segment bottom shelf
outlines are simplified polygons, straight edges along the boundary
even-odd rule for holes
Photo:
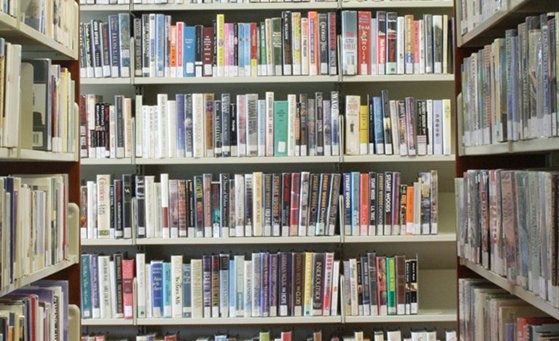
[[[507,291],[511,294],[516,296],[556,319],[559,319],[559,308],[554,307],[552,304],[531,292],[523,288],[512,283],[506,278],[486,269],[480,265],[472,262],[463,258],[460,258],[460,263],[464,266],[476,273],[487,280]]]

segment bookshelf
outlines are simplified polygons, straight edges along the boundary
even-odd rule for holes
[[[54,253],[55,248],[60,253],[43,264],[39,264],[40,258],[36,258],[37,263],[21,266],[26,261],[22,259],[12,259],[13,263],[20,265],[20,269],[38,269],[25,271],[4,287],[0,287],[0,297],[9,303],[10,294],[17,290],[31,285],[40,280],[63,280],[68,282],[68,301],[64,302],[68,309],[64,314],[69,318],[66,328],[68,340],[79,340],[81,332],[79,255],[80,251],[79,220],[79,181],[80,177],[79,154],[79,122],[75,119],[76,126],[70,126],[69,121],[74,109],[73,102],[79,102],[79,91],[78,30],[79,0],[64,1],[65,16],[62,21],[57,39],[54,33],[41,33],[25,23],[23,9],[29,2],[12,2],[3,6],[7,11],[9,6],[16,6],[15,14],[0,13],[0,37],[4,38],[6,43],[21,45],[21,59],[52,59],[52,63],[68,70],[66,81],[74,80],[75,98],[70,96],[71,92],[66,93],[64,98],[58,91],[52,91],[48,96],[58,96],[59,104],[68,103],[67,116],[55,116],[64,121],[65,134],[59,148],[51,148],[70,152],[61,152],[36,150],[31,147],[32,124],[26,116],[31,108],[23,105],[32,101],[33,93],[32,88],[36,79],[28,67],[27,73],[17,70],[13,77],[21,78],[20,87],[16,101],[21,101],[19,111],[13,110],[3,115],[19,115],[14,125],[5,126],[3,121],[2,129],[12,129],[6,133],[18,136],[17,142],[6,148],[0,148],[0,176],[21,175],[29,176],[38,175],[45,176],[57,174],[66,174],[67,206],[63,205],[66,216],[59,215],[65,223],[59,224],[52,221],[50,228],[64,228],[66,234],[62,243],[54,239],[46,251]],[[35,215],[35,220],[31,221],[24,217],[20,208],[21,220],[17,226],[18,231],[28,231],[41,226],[41,218]],[[6,50],[3,50],[2,63],[2,82],[5,82],[7,61]],[[10,234],[11,224],[4,224],[3,238]],[[3,84],[2,92],[7,92],[8,84]],[[9,258],[3,258],[3,262],[11,263]],[[22,204],[26,203],[25,198],[20,196]],[[43,25],[49,25],[48,21],[43,19]],[[7,106],[5,96],[2,106]],[[69,9],[75,8],[75,16]],[[47,138],[56,138],[54,133]],[[6,187],[1,190],[11,192]],[[50,247],[56,243],[58,248]],[[44,336],[37,334],[37,339]],[[61,311],[67,308],[60,306]],[[7,201],[2,204],[8,206]],[[77,133],[72,136],[71,132]]]
[[[456,166],[456,176],[461,179],[466,171],[480,169],[486,170],[505,169],[522,170],[539,169],[551,172],[557,170],[556,153],[559,148],[558,137],[518,138],[513,141],[497,142],[490,144],[467,146],[463,143],[464,134],[462,125],[475,117],[476,113],[471,112],[465,113],[459,107],[457,136],[458,150]],[[498,46],[498,39],[505,39],[507,30],[517,29],[518,36],[508,31],[507,39],[520,39],[521,25],[525,25],[526,17],[552,13],[559,8],[557,2],[545,2],[526,0],[503,1],[500,9],[464,33],[460,27],[468,22],[461,18],[460,8],[456,7],[457,25],[457,45],[455,49],[456,61],[456,70],[460,69],[465,59],[489,45]],[[509,276],[498,274],[498,257],[492,249],[489,258],[482,253],[478,262],[470,259],[476,253],[462,250],[470,244],[461,239],[462,227],[458,216],[458,238],[457,261],[459,278],[482,278],[544,313],[559,320],[559,309],[550,302],[534,293],[534,286],[529,290],[520,285],[522,279],[511,278],[510,271],[518,271],[521,278],[519,266],[509,269],[509,265],[504,266],[505,272],[509,271]],[[535,253],[527,255],[525,250],[528,246],[520,244],[520,236],[508,241],[509,248],[515,248],[513,254],[522,262],[526,259],[535,259]],[[456,73],[455,93],[458,107],[462,106],[462,97],[466,90],[462,88],[464,81],[462,77],[469,77],[467,72],[464,74]],[[530,120],[530,110],[520,106],[514,113],[521,116],[518,119],[519,130],[523,129],[523,120]],[[529,215],[531,205],[527,202],[516,207],[513,213],[522,216]],[[522,229],[521,224],[515,221],[507,236]],[[551,227],[546,224],[537,225],[547,234]],[[545,102],[542,93],[536,92],[537,101]],[[471,302],[459,301],[460,310]],[[496,231],[494,222],[490,222],[490,231]],[[489,183],[501,183],[501,179],[491,179]],[[530,273],[540,269],[532,269],[533,263],[528,265]],[[523,184],[514,189],[520,192]],[[521,59],[525,50],[518,53]],[[521,74],[520,68],[512,71]],[[457,205],[463,202],[457,197]],[[495,95],[490,100],[497,102]],[[460,1],[456,1],[454,5],[459,6]],[[551,51],[554,59],[556,51]],[[550,15],[547,19],[557,18]],[[529,191],[534,194],[534,187]],[[513,110],[505,112],[510,115]],[[524,101],[515,98],[516,102]],[[523,96],[522,90],[518,96]],[[463,321],[459,323],[463,328]],[[540,212],[539,208],[533,210]],[[469,132],[474,136],[475,132]]]
[[[382,155],[282,157],[174,158],[155,159],[136,157],[120,159],[81,159],[83,179],[94,180],[96,174],[114,174],[135,173],[156,175],[164,172],[183,175],[226,172],[232,173],[301,171],[342,173],[348,171],[399,171],[407,181],[417,175],[417,171],[436,169],[441,179],[440,199],[446,203],[440,209],[439,233],[434,235],[393,236],[263,237],[197,238],[141,238],[126,240],[83,239],[82,246],[85,253],[105,252],[110,255],[118,250],[125,250],[130,254],[144,252],[147,259],[168,259],[169,255],[183,254],[186,259],[204,254],[226,252],[249,254],[261,250],[305,250],[336,251],[337,259],[346,259],[376,249],[378,254],[387,255],[399,252],[407,256],[418,255],[420,262],[420,307],[418,315],[386,316],[276,317],[258,318],[135,318],[130,320],[116,319],[82,319],[82,325],[88,333],[103,332],[121,327],[140,327],[144,330],[160,332],[180,330],[183,338],[198,326],[205,330],[250,333],[259,330],[259,326],[282,327],[294,326],[295,330],[312,331],[313,327],[352,331],[363,326],[398,326],[409,327],[436,326],[438,331],[456,328],[456,266],[453,261],[456,240],[453,202],[446,199],[454,197],[451,181],[457,156],[453,145],[451,154],[410,157]],[[453,97],[454,74],[404,74],[375,76],[286,76],[173,78],[147,77],[82,79],[82,94],[102,93],[109,100],[111,95],[125,93],[130,97],[142,93],[152,102],[155,93],[225,92],[238,93],[277,91],[282,99],[286,93],[291,93],[338,90],[341,98],[350,94],[367,95],[388,88],[395,98],[401,99],[407,96],[440,99]],[[284,10],[305,12],[309,10],[336,11],[339,18],[343,9],[396,11],[400,14],[415,14],[431,13],[452,15],[453,1],[424,1],[313,2],[279,3],[155,5],[130,5],[128,10],[135,15],[155,12],[169,14],[175,20],[201,17],[210,18],[220,11],[243,22],[245,16],[254,19],[278,15]],[[99,10],[85,7],[81,14],[86,18],[106,18],[110,6],[101,6]],[[129,328],[131,335],[135,335],[137,329]],[[430,297],[434,303],[423,305]],[[443,298],[440,304],[437,295]]]

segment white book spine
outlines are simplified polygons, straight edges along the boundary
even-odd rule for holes
[[[425,23],[423,19],[422,19],[420,20],[419,21],[418,29],[419,51],[419,72],[420,74],[424,74],[426,73],[425,66],[425,40],[424,23]]]
[[[245,271],[246,265],[246,261],[244,260],[244,256],[236,255],[234,258],[235,263],[236,275],[235,279],[236,283],[235,316],[237,317],[241,317],[245,316],[244,311],[244,298],[245,276],[248,274]],[[251,266],[249,261],[248,267]],[[248,275],[250,275],[249,271]]]
[[[431,156],[434,152],[433,151],[433,128],[432,130],[433,122],[433,100],[429,99],[427,101],[426,99],[427,121],[428,133],[427,150],[427,154]]]
[[[405,52],[405,18],[402,16],[398,16],[397,21],[397,42],[396,46],[397,54],[396,58],[397,66],[397,73],[402,74],[406,73]]]
[[[183,301],[182,274],[182,270],[183,256],[177,255],[173,255],[171,258],[171,284],[172,306],[172,318],[182,318]]]
[[[154,201],[155,195],[154,176],[145,176],[145,212],[146,234],[146,238],[155,238],[155,216],[154,211],[159,207]]]
[[[203,318],[203,305],[202,270],[202,263],[201,259],[191,259],[191,272],[192,270],[191,279],[191,289],[192,311],[192,318]]]
[[[332,279],[331,302],[331,313],[330,311],[331,316],[337,316],[338,314],[338,305],[339,287],[340,277],[339,275],[340,261],[334,261],[333,266],[332,275]]]
[[[301,18],[301,75],[309,75],[309,25],[308,18]]]
[[[451,141],[451,102],[449,99],[442,100],[443,112],[442,118],[443,118],[442,130],[443,138],[443,154],[448,155],[452,154]]]
[[[291,33],[292,49],[293,75],[301,75],[301,12],[292,12],[291,15],[292,28]]]
[[[176,101],[174,100],[168,100],[167,111],[167,145],[168,148],[167,153],[167,157],[172,158],[180,157],[177,153],[177,127],[176,129],[177,124]]]
[[[136,312],[138,318],[146,318],[146,276],[145,271],[146,267],[145,260],[145,254],[139,252],[136,256],[136,267],[137,289],[137,300],[136,304],[137,306],[137,314]]]
[[[96,183],[93,181],[87,181],[86,185],[87,187],[87,202],[92,204],[87,205],[87,239],[96,239],[97,237],[95,232],[97,229],[97,220],[94,201],[96,203]]]
[[[204,105],[203,94],[192,94],[193,120],[193,157],[204,157],[205,153],[204,146],[204,138],[205,134],[204,125],[204,114],[205,110]]]
[[[157,138],[158,142],[158,147],[156,151],[156,158],[164,158],[168,154],[167,139],[168,133],[167,126],[168,104],[168,98],[167,94],[157,94],[157,108],[158,116],[157,118],[158,134]]]
[[[252,188],[253,192],[252,195],[253,201],[252,199],[253,206],[252,210],[253,214],[253,236],[263,236],[263,199],[262,191],[263,185],[263,172],[254,172],[252,176]]]
[[[151,286],[152,288],[151,273],[151,264],[146,264],[145,267],[145,306],[146,318],[150,318],[153,316],[152,311]]]
[[[244,236],[245,225],[244,224],[244,217],[245,211],[244,213],[245,191],[245,187],[244,176],[241,174],[235,174],[235,208],[234,206],[235,212],[235,236],[240,237]]]
[[[266,156],[270,157],[274,155],[274,92],[266,92],[265,96],[266,106]]]
[[[111,307],[111,317],[115,317],[115,318],[119,317],[121,318],[124,316],[118,316],[117,295],[116,289],[115,266],[115,262],[111,260],[109,264],[109,275],[110,283],[109,281],[110,293],[110,302],[109,300]]]
[[[98,256],[98,268],[99,298],[100,318],[104,319],[108,319],[112,317],[111,315],[110,282],[110,256]]]
[[[355,258],[349,259],[350,269],[350,296],[351,316],[358,316],[359,314],[358,296],[357,279],[357,263]]]
[[[296,156],[300,153],[296,153],[295,133],[297,105],[296,95],[290,94],[286,97],[288,97],[288,146],[287,151],[288,156]]]
[[[244,260],[244,266],[243,297],[243,302],[244,312],[243,310],[244,315],[243,316],[247,317],[252,316],[252,276],[253,278],[252,269],[252,261],[248,260]]]
[[[111,224],[110,213],[110,175],[98,174],[97,177],[97,224],[98,238],[105,239],[110,237],[110,228]]]

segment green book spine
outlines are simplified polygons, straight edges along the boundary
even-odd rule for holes
[[[386,263],[387,289],[388,287],[387,294],[387,299],[388,315],[396,315],[396,306],[395,293],[396,289],[395,270],[395,266],[394,257],[386,257]]]
[[[287,135],[288,123],[288,101],[275,101],[274,106],[274,156],[287,156]]]

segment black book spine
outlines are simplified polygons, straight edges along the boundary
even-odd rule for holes
[[[111,65],[110,61],[110,50],[111,50],[109,46],[110,45],[109,34],[109,27],[107,23],[101,23],[100,26],[103,50],[102,52],[103,60],[103,65],[104,69],[105,67],[110,69]]]
[[[385,186],[384,177],[384,173],[378,173],[377,176],[377,213],[377,234],[382,235],[384,230],[384,184]]]
[[[385,234],[391,234],[392,224],[392,192],[393,172],[385,172],[384,179],[385,177],[384,196],[384,211],[385,215],[384,224],[385,228],[384,230]]]
[[[324,281],[325,257],[325,253],[313,253],[313,275],[312,294],[313,316],[318,316],[322,315],[323,293]]]
[[[188,237],[188,210],[187,210],[189,203],[189,198],[187,195],[187,189],[186,180],[178,180],[178,200],[179,204],[178,213],[178,229],[179,237]]]
[[[286,252],[280,252],[278,261],[279,265],[279,308],[278,306],[279,311],[278,316],[288,316],[290,303],[289,298],[289,281],[290,277],[289,266],[290,254]]]
[[[261,279],[262,283],[261,288],[261,302],[260,306],[261,310],[261,316],[266,317],[270,316],[270,297],[269,293],[270,287],[270,254],[266,252],[260,252],[261,262]]]
[[[307,106],[308,102],[308,96],[305,94],[300,94],[299,97],[298,107],[299,107],[300,131],[300,156],[307,156],[308,150],[308,133],[307,120],[308,110]]]
[[[337,24],[336,12],[328,12],[328,27],[329,31],[328,40],[328,47],[329,53],[328,57],[329,69],[329,75],[335,75],[338,73],[337,70]]]
[[[282,18],[283,32],[282,36],[283,40],[283,75],[292,75],[292,65],[293,63],[292,58],[292,54],[291,29],[292,31],[291,24],[292,26],[291,19],[291,11],[282,11]]]
[[[104,147],[105,157],[108,157],[110,154],[110,105],[108,104],[103,104],[103,110],[102,114],[103,120],[103,143]],[[118,133],[118,120],[117,123],[117,127],[114,129],[117,129],[117,135]]]
[[[357,285],[358,303],[359,315],[363,315],[363,297],[363,277],[361,259],[357,258],[356,262],[357,278]]]
[[[120,95],[115,97],[115,101],[116,123],[116,131],[117,141],[116,145],[117,149],[122,147],[122,154],[124,154],[124,113],[123,115],[124,97]]]
[[[368,116],[369,132],[368,130],[369,136],[369,147],[375,148],[376,147],[375,142],[374,127],[375,129],[374,109],[374,105],[373,98],[369,96],[367,96],[368,110]],[[374,150],[373,153],[377,154],[377,150]]]
[[[195,76],[198,77],[202,77],[203,75],[203,26],[201,25],[196,25],[195,28],[196,37],[195,52]]]
[[[202,268],[203,274],[202,278],[203,300],[203,317],[207,318],[211,317],[212,301],[212,260],[211,256],[204,255],[202,258]]]
[[[231,152],[231,156],[237,156],[237,128],[236,124],[237,118],[237,108],[235,103],[231,103],[230,108],[230,115],[231,119],[230,124],[230,140]]]
[[[239,43],[238,45],[239,37],[239,24],[235,22],[234,27],[234,64],[236,71],[237,69],[237,74],[234,75],[238,75],[239,59]]]
[[[229,226],[229,218],[230,214],[229,214],[231,207],[229,191],[230,190],[229,183],[229,178],[230,178],[229,174],[223,173],[219,174],[220,190],[220,227],[224,228],[225,226],[230,228],[235,226]]]
[[[309,185],[310,190],[309,197],[309,221],[308,225],[310,234],[312,235],[316,234],[316,226],[318,221],[319,205],[319,196],[320,178],[320,174],[310,174]]]
[[[115,225],[114,223],[115,231],[115,238],[122,238],[124,237],[122,208],[123,201],[122,194],[122,182],[120,179],[116,179],[113,181],[114,199],[114,217]]]
[[[273,199],[272,181],[273,175],[269,173],[263,175],[264,197],[264,231],[265,235],[272,235],[271,230],[272,232],[272,197]]]
[[[115,215],[116,208],[115,191],[115,187],[114,185],[110,185],[109,199],[110,205],[110,228],[113,232],[114,233],[116,226],[117,222],[116,221],[116,213]]]
[[[185,155],[190,158],[193,154],[193,105],[192,94],[186,94],[185,97]]]
[[[315,103],[316,107],[315,114],[316,120],[315,118],[316,142],[316,149],[317,153],[316,155],[320,156],[324,156],[324,115],[323,96],[322,92],[317,92],[315,95]]]
[[[132,179],[132,175],[128,174],[124,174],[122,177],[122,222],[123,228],[124,238],[131,238],[132,222],[132,200],[133,194]]]
[[[94,67],[98,68],[102,67],[101,42],[100,30],[99,26],[100,22],[96,20],[92,20],[93,39],[92,44],[94,56],[94,63],[95,61]],[[97,74],[94,76],[98,77],[102,77],[102,75]]]
[[[195,212],[195,225],[194,225],[196,232],[196,236],[204,236],[204,196],[203,183],[202,176],[194,176],[194,184]]]
[[[326,235],[334,235],[336,231],[339,203],[339,199],[341,179],[341,174],[332,174],[331,178],[330,195],[330,201],[328,210],[329,213],[326,227],[327,227]]]
[[[83,50],[84,56],[85,58],[81,60],[81,64],[86,63],[86,67],[89,68],[93,67],[93,61],[92,48],[91,50],[92,45],[91,24],[89,23],[83,23]],[[91,75],[87,75],[88,77]]]
[[[136,234],[137,232],[137,238],[145,238],[146,234],[145,227],[145,180],[144,176],[136,176],[136,188],[135,190],[137,203],[136,220],[137,229]]]
[[[196,208],[197,210],[196,204],[194,187],[194,183],[191,179],[186,181],[186,186],[187,212],[188,212],[187,219],[187,228],[193,228],[195,227],[197,223],[195,219],[196,215]]]
[[[360,264],[361,266],[362,281],[363,303],[364,311],[367,312],[363,315],[370,315],[370,305],[371,301],[370,296],[370,286],[369,267],[368,260],[367,256],[362,256]]]
[[[303,309],[303,305],[304,275],[304,259],[305,255],[301,252],[294,252],[293,255],[293,272],[292,276],[294,285],[293,288],[293,302],[292,306],[293,308],[292,312],[292,316],[302,316]]]
[[[282,229],[281,234],[287,236],[290,224],[290,202],[291,180],[291,173],[282,173],[282,204],[281,221],[281,225]]]
[[[369,216],[369,229],[373,229],[373,231],[376,231],[376,226],[377,204],[377,174],[374,172],[369,172],[369,187],[370,191],[369,196],[369,203],[370,201],[369,208],[370,209]]]
[[[150,14],[143,14],[142,17],[143,28],[142,29],[142,53],[143,57],[142,68],[142,73],[144,77],[149,77],[151,72],[150,69],[150,39],[149,35],[150,29]]]
[[[112,14],[109,18],[110,36],[111,58],[111,77],[120,77],[120,50],[119,27],[119,23],[118,16]],[[138,50],[141,54],[141,51],[138,46]],[[112,74],[114,70],[117,74]],[[141,62],[140,65],[141,68]]]
[[[212,255],[211,258],[211,299],[212,313],[212,317],[216,318],[219,317],[220,297],[220,286],[219,277],[220,279],[219,267],[220,259],[218,255]]]
[[[215,100],[213,105],[214,115],[214,157],[223,157],[223,151],[222,147],[223,145],[222,118],[222,111],[221,113],[222,106],[220,100]]]
[[[327,219],[327,215],[329,202],[330,184],[331,179],[332,175],[330,174],[324,173],[320,175],[320,187],[319,208],[317,226],[320,226],[320,229],[317,229],[317,234],[321,235],[325,235],[325,231]]]
[[[222,124],[221,132],[221,139],[222,157],[231,157],[231,111],[230,94],[225,93],[221,95],[221,126]]]
[[[116,281],[117,313],[120,316],[124,316],[123,290],[122,267],[122,263],[123,255],[120,253],[115,253],[113,258],[115,265],[115,279]]]

